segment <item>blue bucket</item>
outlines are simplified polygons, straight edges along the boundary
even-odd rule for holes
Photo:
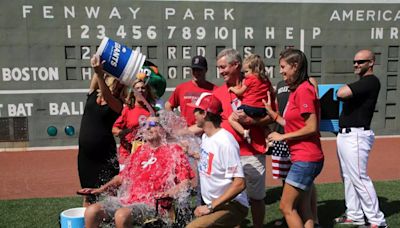
[[[142,67],[146,58],[146,56],[141,53],[137,47],[134,51],[126,46],[114,41],[107,37],[104,37],[102,41],[96,53],[96,54],[100,56],[101,61],[105,60],[103,67],[104,71],[111,75],[115,77],[122,83],[130,86],[136,78],[136,75]]]
[[[82,207],[77,207],[79,208],[72,208],[61,212],[60,216],[60,220],[61,228],[83,228],[85,227],[84,220],[84,213],[86,208]]]

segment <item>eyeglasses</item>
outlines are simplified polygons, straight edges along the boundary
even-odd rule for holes
[[[371,61],[371,59],[367,59],[363,60],[353,60],[353,64],[357,64],[356,63],[359,65],[363,64],[369,61]]]

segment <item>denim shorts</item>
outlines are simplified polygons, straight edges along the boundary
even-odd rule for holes
[[[323,161],[317,162],[304,162],[296,161],[298,162],[293,162],[285,181],[292,186],[299,188],[305,191],[306,191],[310,188],[313,183],[314,179],[318,176],[322,169],[323,165]]]

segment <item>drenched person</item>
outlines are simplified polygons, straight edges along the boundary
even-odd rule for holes
[[[155,96],[149,84],[146,85],[144,81],[137,78],[133,83],[132,87],[133,87],[132,91],[128,94],[127,99],[126,105],[123,109],[121,114],[116,121],[113,126],[112,131],[114,135],[120,137],[120,144],[118,154],[118,158],[121,170],[122,170],[132,151],[136,151],[135,145],[138,143],[135,143],[135,138],[137,131],[146,120],[150,115],[152,110],[148,110],[148,108],[145,104],[146,101],[152,105],[155,104]]]
[[[130,227],[134,224],[141,224],[149,219],[154,218],[156,211],[155,206],[156,198],[176,198],[182,193],[187,191],[191,179],[194,175],[186,156],[178,145],[166,143],[165,131],[156,118],[150,117],[146,124],[143,136],[146,142],[137,149],[135,153],[130,156],[130,161],[122,171],[109,182],[97,189],[81,189],[80,193],[98,194],[112,190],[119,187],[120,191],[118,196],[107,196],[104,201],[92,205],[87,208],[85,212],[85,226],[88,228],[95,227],[99,227],[103,220],[109,220],[114,217],[116,227]],[[170,205],[164,205],[164,209],[172,206]],[[164,211],[163,215],[168,214]]]

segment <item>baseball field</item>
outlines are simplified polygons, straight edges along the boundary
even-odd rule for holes
[[[67,150],[35,150],[4,152],[0,152],[0,227],[59,227],[59,214],[66,209],[81,206],[81,198],[75,195],[76,190],[80,188],[77,172],[77,149],[69,149]],[[398,148],[400,148],[400,137],[377,137],[376,141],[370,155],[368,174],[374,181],[375,187],[378,195],[381,209],[384,213],[390,227],[400,227],[400,169],[398,155]],[[325,156],[325,162],[323,171],[317,179],[318,201],[318,210],[320,222],[323,227],[341,227],[332,223],[332,219],[342,214],[345,208],[344,201],[343,185],[341,181],[339,166],[336,151],[336,141],[332,138],[324,138],[322,142]],[[272,179],[270,163],[271,158],[267,157],[267,184],[266,188],[267,194],[265,201],[266,209],[265,227],[273,227],[273,223],[282,217],[278,208],[281,191],[281,181]],[[251,227],[251,219],[249,216],[242,225],[242,227]]]

